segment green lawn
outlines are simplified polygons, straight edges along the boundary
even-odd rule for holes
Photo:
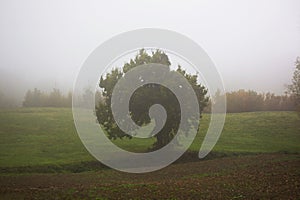
[[[63,108],[23,108],[14,110],[0,112],[0,133],[1,137],[0,144],[0,166],[23,166],[57,164],[85,161],[93,159],[87,152],[78,137],[73,122],[71,109]]]
[[[300,152],[300,119],[295,112],[250,112],[246,113],[230,113],[226,115],[226,122],[220,138],[213,150],[217,152],[257,153],[274,152],[279,152],[296,153]],[[202,124],[203,128],[200,132],[199,137],[203,136],[206,132],[209,117],[205,114]],[[190,150],[199,150],[199,146],[201,145],[201,139],[195,141]]]
[[[56,165],[77,163],[94,160],[92,156],[87,152],[78,137],[73,122],[71,109],[67,108],[21,108],[12,110],[4,110],[0,111],[0,167],[36,166],[45,165]],[[227,114],[225,126],[221,136],[213,151],[224,153],[248,153],[275,152],[300,153],[300,119],[295,112],[252,112],[248,113]],[[131,140],[126,139],[120,140],[119,139],[114,142],[126,149],[137,151],[143,151],[149,147],[154,140],[133,139]],[[190,151],[199,151],[201,143],[209,122],[209,115],[205,114],[202,119],[200,132],[191,147]]]

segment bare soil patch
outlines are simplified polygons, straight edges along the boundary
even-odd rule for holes
[[[195,162],[190,162],[174,164],[164,169],[155,172],[144,174],[132,174],[124,173],[109,169],[105,169],[93,172],[74,173],[30,174],[2,174],[0,177],[0,195],[1,199],[300,199],[300,154],[261,154],[259,155],[254,155],[220,158]]]

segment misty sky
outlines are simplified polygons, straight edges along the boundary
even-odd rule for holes
[[[25,1],[7,0],[0,0],[0,91],[16,91],[23,96],[27,89],[36,87],[46,91],[56,87],[65,91],[72,90],[74,80],[82,64],[92,51],[104,41],[117,34],[127,31],[140,28],[163,28],[173,30],[183,34],[195,41],[205,50],[215,63],[223,78],[226,91],[232,91],[240,88],[256,90],[262,92],[268,91],[283,94],[285,90],[284,85],[290,83],[296,57],[300,55],[300,0],[240,1],[217,1],[149,0],[71,1],[52,1],[30,0]]]

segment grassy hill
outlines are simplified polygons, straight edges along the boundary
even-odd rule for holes
[[[223,158],[203,160],[196,162],[180,162],[154,172],[143,174],[131,174],[105,168],[89,154],[81,143],[74,127],[71,110],[66,108],[23,108],[11,110],[0,110],[0,199],[7,199],[299,199],[300,195],[300,153],[300,122],[295,112],[261,112],[228,114],[223,132],[218,142],[209,157],[221,156]],[[132,151],[144,151],[151,146],[153,139],[142,140],[138,139],[113,141],[118,145]],[[191,155],[197,154],[209,123],[209,115],[204,115],[201,124],[201,129],[189,151]]]
[[[27,166],[60,165],[74,165],[78,163],[93,161],[95,160],[85,149],[80,140],[76,132],[73,122],[71,109],[67,108],[19,108],[21,109],[5,110],[0,111],[0,168]],[[243,113],[227,114],[225,126],[221,136],[217,144],[213,149],[213,153],[226,155],[235,154],[241,154],[273,152],[300,153],[300,126],[299,119],[295,112],[251,112],[249,113]],[[151,146],[154,140],[150,139],[145,140],[141,139],[118,139],[113,142],[125,149],[136,151],[144,151]],[[190,151],[199,151],[200,145],[209,123],[210,114],[205,114],[201,122],[201,129],[194,142],[190,147]]]

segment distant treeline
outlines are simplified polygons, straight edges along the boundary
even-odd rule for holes
[[[226,93],[227,101],[227,112],[240,112],[263,111],[295,111],[295,103],[293,96],[285,94],[286,95],[276,95],[272,93],[259,93],[255,91],[251,90],[240,90]],[[54,89],[50,92],[43,92],[36,88],[32,90],[28,90],[24,98],[23,105],[25,107],[71,107],[72,101],[72,93],[64,94],[58,89]],[[0,91],[0,107],[15,107],[16,105],[13,99],[7,99]],[[217,101],[220,97],[220,93],[214,94],[214,100],[212,101]],[[210,107],[209,105],[205,110],[205,112],[210,112]],[[86,90],[85,95],[92,93],[87,91]],[[100,97],[96,98],[99,99]]]
[[[12,108],[17,106],[18,104],[18,103],[15,98],[10,97],[6,96],[3,92],[0,91],[0,108]]]
[[[286,95],[276,95],[272,93],[259,93],[255,91],[251,90],[245,91],[247,90],[240,90],[226,93],[227,107],[227,112],[231,113],[240,112],[263,111],[295,111],[295,104],[293,96],[285,94]],[[215,95],[214,100],[217,102],[221,95],[217,92]],[[205,111],[209,112],[209,106]]]
[[[55,89],[55,87],[49,94],[41,91],[39,89],[35,88],[34,90],[28,90],[26,94],[23,102],[23,106],[26,107],[71,107],[72,101],[72,94],[70,91],[67,95],[63,95],[59,89]]]

